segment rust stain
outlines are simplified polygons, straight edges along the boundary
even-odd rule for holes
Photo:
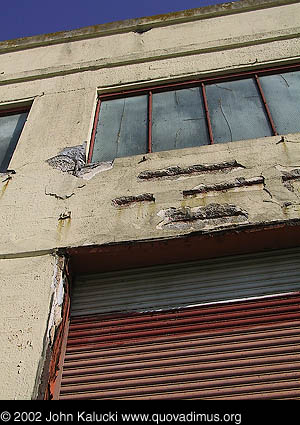
[[[156,214],[156,205],[154,203],[150,203],[146,206],[148,206],[149,214],[152,216]]]
[[[69,230],[71,226],[71,217],[69,217],[65,219],[60,219],[58,220],[57,231],[57,239],[59,243],[62,239],[66,238],[69,232]]]
[[[181,208],[186,208],[187,204],[186,205],[186,201],[187,200],[183,199],[180,204],[181,206]]]
[[[1,189],[0,195],[0,199],[2,198],[7,188],[9,181],[8,179]]]

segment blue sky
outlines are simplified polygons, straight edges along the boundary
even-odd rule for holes
[[[41,34],[74,29],[86,26],[93,25],[120,20],[152,15],[193,8],[201,7],[213,4],[223,3],[229,0],[119,0],[11,0],[9,1],[2,1],[0,15],[0,40],[5,40]]]

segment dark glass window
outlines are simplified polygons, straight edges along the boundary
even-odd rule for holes
[[[285,134],[289,133],[300,132],[300,71],[288,72],[275,75],[262,76],[260,79],[261,85],[267,99],[268,105],[276,126],[277,132],[280,134]]]
[[[206,92],[210,116],[215,143],[231,142],[246,139],[253,139],[272,135],[272,131],[269,125],[267,116],[265,112],[264,106],[254,79],[242,79],[233,81],[206,85]]]
[[[175,90],[153,94],[152,106],[153,110],[152,115],[152,152],[167,150],[198,146],[200,145],[209,144],[209,138],[206,126],[206,119],[204,111],[202,96],[200,89],[197,87],[185,89]]]
[[[105,161],[109,161],[117,157],[122,157],[145,153],[147,150],[147,96],[143,95],[109,100],[101,102],[98,124],[96,129],[95,142],[95,146],[92,158],[92,162]]]
[[[28,115],[28,111],[12,112],[7,112],[0,111],[0,172],[5,172],[7,169],[16,146],[22,130]]]
[[[121,157],[147,153],[192,147],[216,143],[224,143],[289,133],[300,132],[300,68],[295,66],[291,69],[284,69],[249,72],[235,76],[215,78],[137,90],[124,94],[120,93],[100,96],[95,121],[89,157],[89,161],[95,162],[112,160],[117,157]]]

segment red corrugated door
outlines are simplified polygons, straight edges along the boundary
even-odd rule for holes
[[[117,315],[74,317],[71,321],[63,372],[60,399],[264,399],[300,398],[300,292],[290,295],[212,305],[149,313],[131,313]]]

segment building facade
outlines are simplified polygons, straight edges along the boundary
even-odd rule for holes
[[[299,1],[289,0],[243,0],[236,2],[64,32],[0,42],[0,176],[1,364],[0,399],[138,398],[299,398],[300,200],[300,78]]]

